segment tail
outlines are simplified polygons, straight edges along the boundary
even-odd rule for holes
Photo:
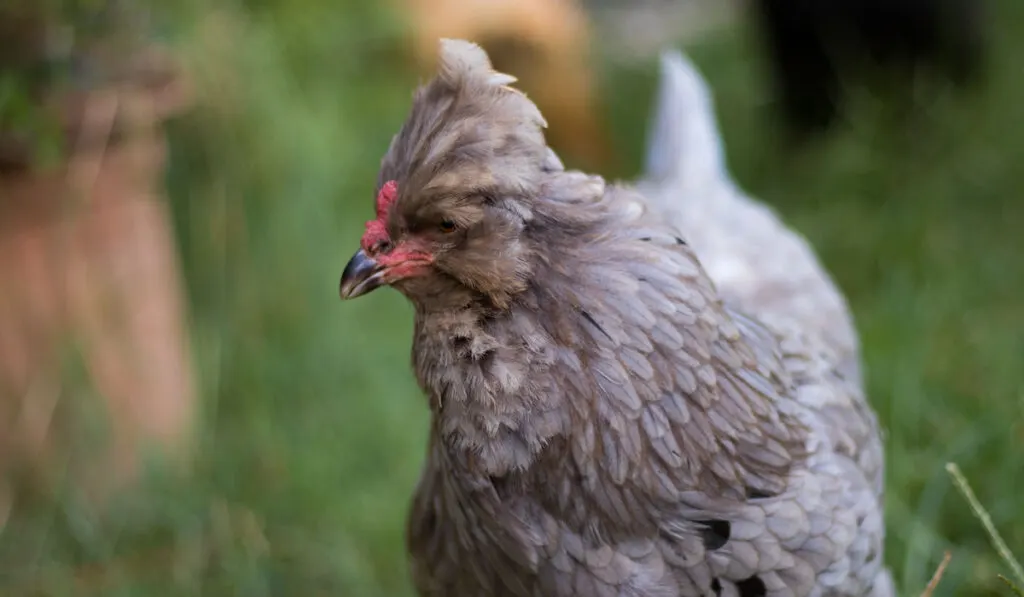
[[[728,172],[709,87],[692,63],[679,51],[665,51],[661,59],[661,78],[649,131],[645,173],[636,185],[666,221],[675,227],[697,255],[721,296],[738,309],[762,320],[789,321],[817,335],[837,349],[843,370],[859,381],[858,341],[846,303],[804,236],[786,226],[770,206],[743,191]]]
[[[653,117],[649,126],[643,181],[660,189],[673,189],[673,195],[693,189],[706,189],[733,185],[727,170],[711,92],[706,82],[693,64],[678,49],[662,52],[660,81],[654,104]]]

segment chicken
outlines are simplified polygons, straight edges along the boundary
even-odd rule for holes
[[[375,215],[341,277],[340,297],[351,300],[387,284],[403,293],[415,307],[413,366],[433,413],[426,462],[411,508],[407,537],[413,581],[422,597],[544,596],[548,597],[845,596],[891,597],[891,577],[883,565],[882,456],[878,426],[857,378],[847,372],[852,331],[847,322],[803,322],[804,300],[824,296],[823,309],[836,309],[832,286],[823,272],[795,305],[770,292],[762,314],[759,294],[724,276],[721,291],[702,265],[701,253],[717,250],[716,243],[688,244],[683,203],[692,198],[657,181],[686,179],[652,171],[639,189],[564,168],[543,139],[544,118],[533,103],[510,86],[514,77],[493,71],[485,51],[467,41],[443,40],[438,75],[416,92],[410,114],[381,161]],[[676,83],[687,81],[684,58],[669,54],[661,112],[688,109],[686,97],[663,101]],[[779,259],[814,260],[767,217],[760,218],[784,249]],[[682,139],[655,139],[651,162],[683,165],[685,154],[664,155],[668,148],[688,149]],[[769,246],[735,256],[765,263],[776,258]],[[716,227],[723,234],[746,234],[725,224]],[[818,267],[793,262],[795,272]],[[708,262],[724,263],[727,257],[708,255]],[[685,125],[658,129],[686,133]]]

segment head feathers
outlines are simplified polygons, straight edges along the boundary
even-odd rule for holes
[[[465,40],[449,39],[440,39],[440,61],[438,78],[444,81],[453,88],[475,86],[483,88],[494,87],[517,93],[522,92],[508,86],[516,82],[517,78],[511,75],[494,71],[486,53],[479,45]]]
[[[494,71],[486,52],[477,44],[462,40],[442,39],[437,76],[416,91],[409,116],[396,136],[383,160],[378,180],[378,189],[385,181],[396,180],[399,191],[398,205],[428,201],[439,196],[464,195],[471,193],[507,198],[528,196],[534,191],[548,153],[542,130],[546,123],[538,108],[520,91],[509,86],[516,77]]]

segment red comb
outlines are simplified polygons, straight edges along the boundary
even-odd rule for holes
[[[397,184],[393,179],[384,183],[376,199],[376,220],[368,221],[360,244],[365,252],[371,252],[377,245],[390,241],[386,226],[387,215],[391,206],[397,198],[398,193]]]
[[[387,211],[397,198],[398,188],[395,180],[388,180],[382,187],[376,199],[376,212],[378,220],[382,221],[386,219]]]

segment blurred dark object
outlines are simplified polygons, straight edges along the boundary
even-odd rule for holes
[[[423,73],[432,73],[436,65],[439,38],[459,38],[477,42],[489,52],[498,71],[518,73],[519,85],[538,105],[548,119],[549,127],[546,134],[551,144],[569,161],[586,169],[603,170],[610,166],[613,156],[608,135],[596,97],[596,84],[590,57],[590,25],[587,14],[577,0],[401,0],[403,13],[408,15],[412,30],[414,51]]]
[[[984,0],[753,0],[755,17],[764,39],[779,105],[786,123],[799,136],[827,130],[843,115],[847,84],[863,85],[878,90],[909,89],[918,74],[944,79],[961,88],[980,79],[984,65]]]
[[[173,59],[140,35],[140,13],[115,2],[66,0],[62,5],[29,2],[5,3],[0,35],[4,41],[0,54],[5,91],[0,106],[0,296],[0,492],[8,496],[11,485],[52,488],[66,468],[72,487],[100,500],[136,477],[151,445],[176,456],[184,453],[193,417],[195,399],[185,323],[182,287],[170,216],[162,192],[166,149],[162,122],[188,105],[190,92]],[[67,367],[69,359],[81,361],[83,380]]]

